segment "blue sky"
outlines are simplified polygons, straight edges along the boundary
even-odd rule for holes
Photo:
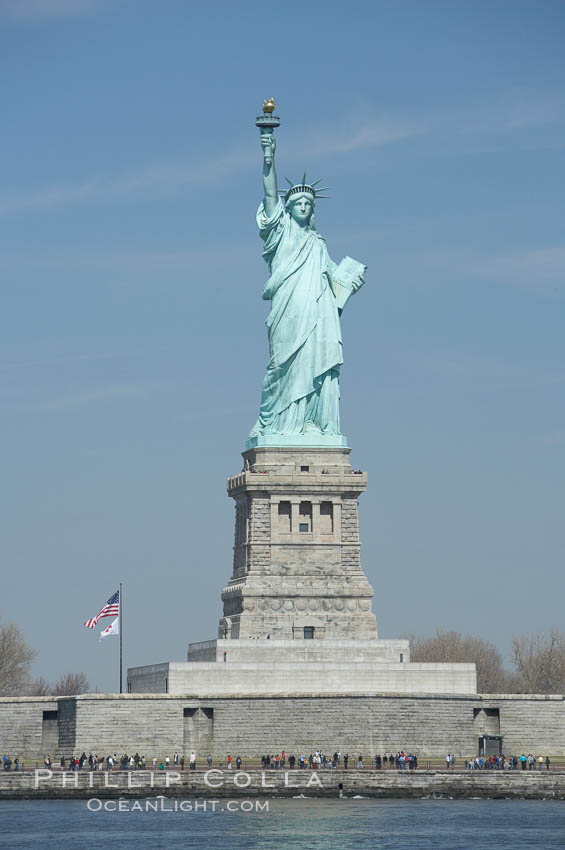
[[[256,416],[267,351],[261,290],[267,276],[253,218],[261,195],[261,154],[254,119],[264,98],[274,95],[282,121],[278,136],[278,174],[323,176],[333,198],[320,202],[316,221],[336,262],[346,253],[368,264],[367,284],[343,315],[342,425],[353,450],[352,463],[370,473],[361,511],[364,568],[375,589],[374,607],[382,638],[446,628],[481,634],[508,651],[513,634],[564,625],[565,285],[565,2],[399,2],[195,4],[174,0],[0,0],[0,64],[3,108],[0,201],[0,341],[2,613],[15,621],[40,653],[34,672],[53,679],[66,670],[84,670],[101,691],[117,688],[117,646],[110,638],[102,645],[81,625],[123,581],[126,589],[126,665],[184,659],[186,642],[215,637],[221,588],[230,574],[234,511],[225,494],[225,477],[239,471],[245,438]]]

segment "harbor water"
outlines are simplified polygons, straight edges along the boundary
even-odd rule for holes
[[[119,801],[28,800],[0,802],[0,846],[14,848],[44,848],[79,847],[83,850],[99,850],[100,845],[127,848],[182,848],[248,850],[323,848],[330,850],[402,850],[406,848],[444,850],[494,848],[555,850],[565,847],[565,803],[554,800],[425,799],[417,800],[379,800],[350,797],[342,800],[301,797],[292,799],[185,800],[183,809],[176,800],[153,798],[123,801],[123,811],[118,811]]]

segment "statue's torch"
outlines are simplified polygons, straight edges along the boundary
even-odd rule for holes
[[[262,114],[256,118],[256,126],[260,128],[261,135],[269,134],[273,134],[274,129],[280,125],[280,118],[273,114],[276,105],[274,100],[272,97],[268,100],[264,101],[262,109]],[[265,160],[267,162],[272,162],[272,157],[266,155]]]

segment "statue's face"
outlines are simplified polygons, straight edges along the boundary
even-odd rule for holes
[[[299,225],[304,226],[308,225],[314,209],[312,200],[305,196],[301,196],[291,203],[289,211],[291,216]]]

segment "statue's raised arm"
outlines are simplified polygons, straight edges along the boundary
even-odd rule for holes
[[[263,132],[261,135],[261,144],[264,156],[263,165],[264,201],[264,206],[267,217],[271,217],[275,210],[278,200],[278,191],[276,174],[274,157],[276,148],[276,141],[273,132]]]

